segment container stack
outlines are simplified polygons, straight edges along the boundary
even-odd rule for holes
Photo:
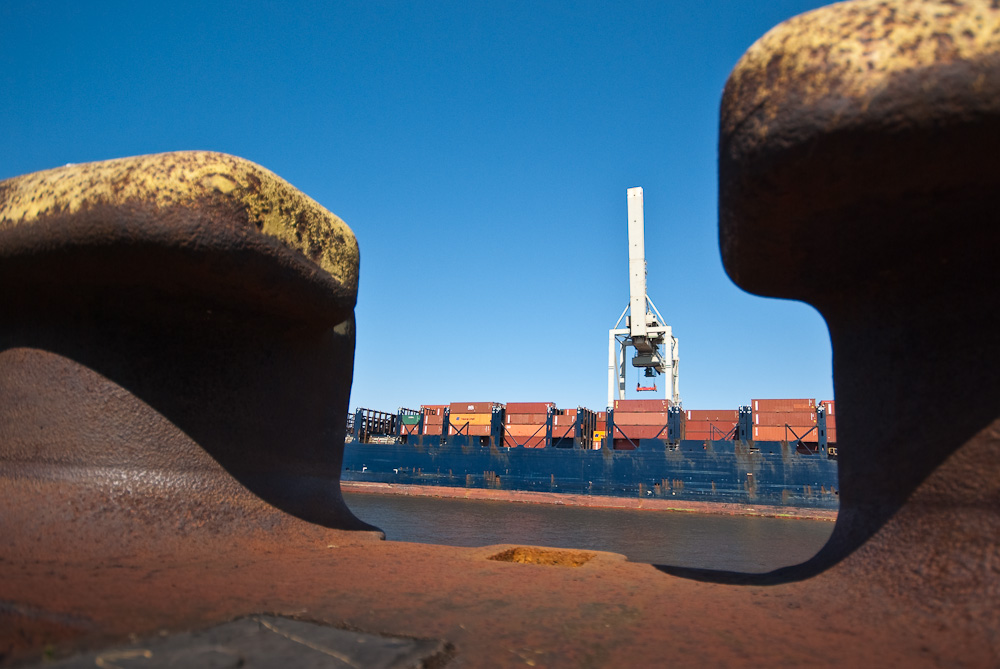
[[[550,402],[522,402],[518,403],[507,403],[506,407],[504,441],[504,445],[509,447],[522,446],[530,448],[541,448],[545,447],[548,413],[555,408],[555,404]]]
[[[816,426],[816,405],[814,399],[754,399],[751,404],[753,415],[753,441],[794,441],[797,435],[804,442],[818,442],[818,432],[812,429]]]
[[[606,439],[607,433],[606,429],[607,421],[607,411],[596,412],[596,424],[597,426],[593,434],[593,448],[598,449],[602,448]]]
[[[424,415],[424,429],[423,434],[428,435],[441,435],[442,431],[445,411],[450,405],[421,405],[421,411]]]
[[[613,417],[615,429],[612,437],[615,450],[633,450],[640,439],[667,438],[668,411],[670,406],[670,401],[665,399],[655,400],[636,400],[615,400]]]
[[[737,427],[739,414],[738,410],[686,410],[685,434],[684,438],[690,440],[698,440],[703,441],[730,440],[735,438],[735,428]]]
[[[560,439],[566,439],[573,440],[576,435],[576,425],[578,418],[578,409],[554,410],[553,421],[552,436],[553,442]]]
[[[829,444],[836,444],[837,442],[836,422],[835,411],[835,400],[827,400],[821,402],[826,414],[827,440]]]
[[[407,414],[401,416],[400,433],[401,436],[419,435],[420,414]]]
[[[490,436],[493,411],[496,404],[492,402],[460,402],[449,405],[450,416],[449,421],[449,435],[455,435],[459,434],[470,436],[486,437]]]

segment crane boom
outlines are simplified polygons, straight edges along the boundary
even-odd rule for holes
[[[679,353],[677,340],[647,295],[646,277],[647,273],[644,243],[644,215],[643,188],[627,188],[629,276],[629,303],[613,329],[609,331],[609,383],[608,406],[612,407],[615,399],[624,399],[625,389],[625,357],[627,346],[636,349],[631,366],[643,369],[645,377],[654,377],[659,374],[669,375],[670,383],[666,385],[668,397],[674,405],[680,405],[678,378]],[[639,391],[656,390],[656,385],[643,387],[636,384]],[[626,319],[626,328],[620,328],[623,319]]]

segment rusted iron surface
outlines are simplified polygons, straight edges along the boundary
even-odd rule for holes
[[[343,442],[353,362],[357,251],[350,231],[341,221],[270,173],[245,161],[220,154],[181,153],[67,167],[0,183],[0,367],[0,482],[5,502],[2,535],[42,541],[74,537],[63,549],[71,556],[85,543],[142,546],[148,537],[175,541],[208,530],[237,535],[252,527],[289,522],[274,513],[274,505],[297,517],[332,527],[365,528],[345,507],[337,487],[342,451],[330,445]],[[93,517],[116,517],[119,523],[110,533],[96,534],[89,527]],[[260,211],[293,212],[298,217],[285,226]],[[43,496],[29,505],[25,500],[29,491]],[[333,239],[345,249],[322,250]]]
[[[339,445],[349,389],[351,352],[350,311],[343,280],[314,300],[287,296],[290,286],[329,286],[327,277],[309,274],[300,248],[263,243],[265,261],[228,262],[247,228],[201,256],[182,242],[200,228],[186,225],[180,209],[114,203],[89,221],[110,217],[126,231],[147,223],[165,233],[137,249],[116,232],[114,254],[95,243],[63,240],[52,249],[26,229],[2,264],[5,315],[0,366],[0,650],[6,663],[38,660],[50,644],[52,656],[122,644],[130,636],[201,629],[262,612],[377,634],[445,641],[455,649],[448,666],[995,666],[1000,663],[1000,490],[1000,325],[994,305],[997,177],[989,159],[1000,154],[996,106],[1000,91],[991,34],[1000,14],[990,3],[855,3],[833,6],[779,26],[747,53],[724,92],[720,149],[720,232],[727,271],[748,291],[810,300],[828,319],[833,340],[841,471],[841,511],[830,544],[806,565],[760,576],[630,564],[623,557],[601,552],[576,568],[493,560],[492,556],[546,554],[554,549],[508,546],[471,549],[377,541],[378,533],[343,531],[358,525],[338,501]],[[100,259],[94,278],[78,289],[54,258],[76,271]],[[222,197],[219,221],[243,209]],[[333,300],[338,316],[319,316],[315,307]]]

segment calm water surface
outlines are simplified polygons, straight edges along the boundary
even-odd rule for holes
[[[753,572],[763,572],[804,561],[816,553],[830,537],[834,523],[821,521],[722,516],[643,510],[598,509],[552,505],[369,494],[344,493],[347,503],[360,518],[382,529],[389,540],[471,547],[507,543],[599,550],[620,553],[637,562]]]

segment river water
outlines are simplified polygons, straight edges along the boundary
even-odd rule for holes
[[[827,521],[716,515],[645,510],[601,509],[569,506],[360,493],[344,493],[345,500],[358,517],[384,530],[387,540],[474,547],[503,543],[610,551],[623,554],[635,562],[749,572],[762,572],[802,562],[815,554],[829,538],[835,523]]]

